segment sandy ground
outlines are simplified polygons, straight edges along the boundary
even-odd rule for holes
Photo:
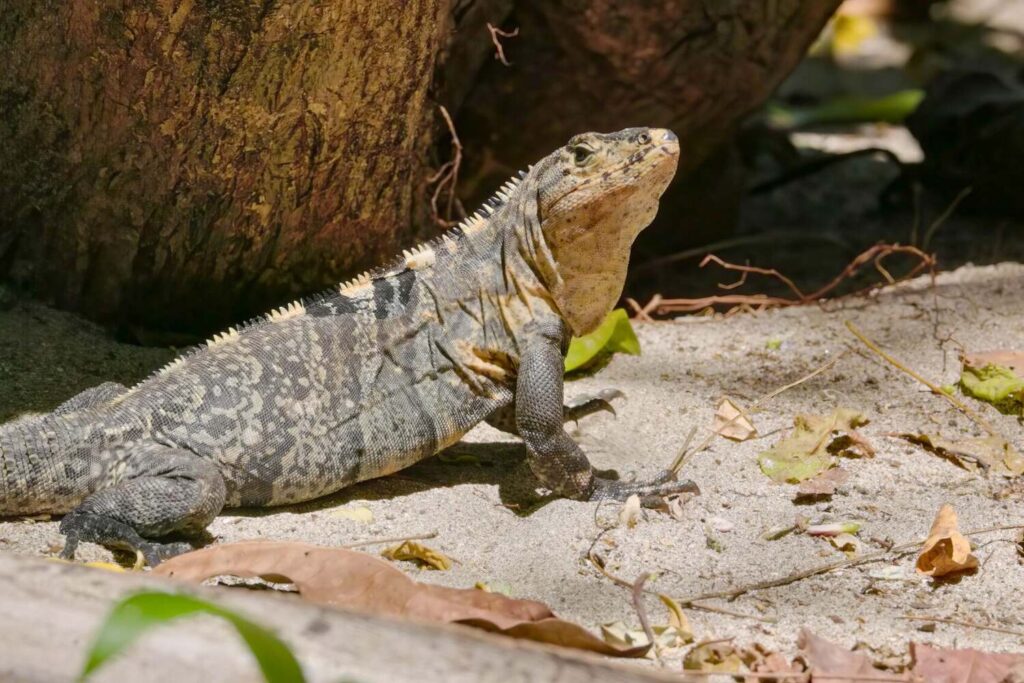
[[[767,528],[790,524],[801,514],[816,522],[860,518],[865,554],[924,536],[941,503],[954,504],[964,530],[1024,522],[1021,487],[1007,497],[1008,480],[971,473],[887,434],[915,430],[940,431],[949,438],[978,433],[973,424],[923,387],[870,354],[848,353],[833,369],[773,399],[756,419],[761,438],[738,444],[718,439],[686,464],[684,474],[698,482],[704,493],[686,503],[684,520],[650,510],[634,529],[616,527],[605,532],[596,546],[611,572],[631,580],[643,572],[660,572],[650,586],[679,598],[743,585],[844,558],[823,539],[794,534],[772,542],[759,538]],[[614,385],[626,393],[616,416],[596,415],[580,424],[580,436],[598,467],[615,468],[625,477],[648,475],[670,463],[694,425],[698,441],[706,435],[718,397],[727,394],[747,403],[808,373],[849,348],[862,349],[842,324],[849,319],[898,357],[939,384],[956,380],[956,341],[972,350],[1020,347],[1024,333],[1024,266],[1007,264],[945,273],[934,290],[923,279],[867,299],[723,318],[694,318],[636,325],[644,349],[640,357],[620,356],[595,377],[569,384],[568,395]],[[432,459],[392,477],[359,485],[330,498],[294,508],[224,514],[209,529],[222,542],[253,538],[291,539],[328,545],[436,531],[438,536],[427,543],[458,561],[450,572],[433,572],[400,565],[419,580],[466,588],[480,581],[507,588],[513,596],[544,600],[563,616],[592,627],[619,620],[638,625],[627,591],[604,579],[584,558],[603,528],[615,525],[620,505],[543,500],[523,459],[522,445],[482,426],[454,451],[469,458]],[[859,644],[879,659],[905,656],[907,640],[1003,651],[1024,651],[1024,638],[940,623],[927,633],[903,617],[924,614],[1024,630],[1021,598],[1024,576],[1018,530],[975,537],[980,572],[941,584],[915,575],[912,555],[835,572],[714,604],[772,622],[689,610],[697,640],[728,638],[792,652],[801,626],[848,646]],[[826,413],[838,406],[859,408],[872,420],[862,431],[878,451],[875,458],[843,461],[851,476],[829,502],[794,504],[795,486],[773,484],[758,468],[756,454],[772,445],[800,412]],[[52,556],[62,544],[55,522],[0,521],[0,550]],[[161,361],[153,352],[116,345],[88,326],[89,333],[60,340],[69,360],[123,353],[129,368]],[[75,319],[28,304],[0,314],[0,330],[17,329],[30,340]],[[28,375],[34,363],[53,363],[53,349],[39,344],[16,357],[26,366],[6,368],[16,378]],[[1020,423],[977,402],[971,404],[1020,446],[1024,441]],[[36,392],[55,402],[75,389],[82,374],[69,366],[65,385],[55,376]],[[369,507],[373,522],[357,522],[337,514],[338,508]],[[88,543],[78,552],[81,560],[109,559],[108,551]],[[655,624],[665,622],[663,607],[653,598],[647,604]]]

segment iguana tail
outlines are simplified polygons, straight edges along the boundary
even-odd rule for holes
[[[0,426],[0,516],[68,512],[89,493],[88,487],[83,486],[84,472],[76,465],[84,463],[83,459],[74,457],[75,448],[71,446],[69,423],[64,417],[52,414],[23,417]]]

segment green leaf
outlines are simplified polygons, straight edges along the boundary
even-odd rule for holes
[[[965,365],[961,374],[960,385],[966,394],[975,398],[992,404],[1002,411],[1019,414],[1024,403],[1024,379],[1009,368],[994,364],[988,364],[979,368]]]
[[[850,96],[831,99],[816,106],[800,108],[777,105],[768,108],[768,120],[772,126],[785,129],[824,124],[872,122],[900,123],[916,109],[923,97],[923,90],[912,89],[897,92],[881,97],[870,97]]]
[[[609,313],[599,327],[592,332],[582,337],[573,337],[563,364],[567,373],[583,369],[594,364],[603,357],[619,352],[631,355],[640,355],[640,346],[625,309],[616,309]]]
[[[272,633],[233,612],[192,596],[154,591],[135,593],[117,603],[102,625],[89,653],[79,679],[83,680],[117,654],[131,645],[137,638],[150,629],[182,617],[197,614],[210,614],[224,619],[233,625],[256,659],[267,683],[302,683],[305,679],[300,666],[289,648]]]

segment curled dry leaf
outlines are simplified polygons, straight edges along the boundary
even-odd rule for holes
[[[669,614],[669,626],[675,629],[684,642],[688,643],[693,641],[693,632],[687,617],[678,602],[669,596],[662,594],[658,594],[658,597],[668,610]]]
[[[439,570],[449,570],[452,565],[452,560],[447,556],[415,541],[405,541],[399,545],[382,551],[381,555],[388,559],[399,561],[410,561],[428,569]]]
[[[956,572],[978,568],[978,560],[971,552],[970,541],[958,531],[957,516],[951,505],[945,504],[940,509],[935,518],[924,546],[917,560],[916,567],[919,572],[928,576],[937,577]]]
[[[730,398],[722,398],[716,408],[712,431],[725,438],[736,441],[744,441],[757,435],[757,431],[745,410],[740,409]]]
[[[218,576],[259,577],[272,581],[293,583],[302,597],[310,602],[384,616],[463,624],[517,638],[533,640],[620,657],[643,657],[649,646],[625,648],[611,646],[579,625],[558,619],[546,604],[535,601],[515,599],[475,589],[456,589],[419,583],[387,563],[368,554],[346,549],[320,547],[308,544],[289,542],[250,541],[213,546],[172,558],[153,570],[153,574],[196,583]]]
[[[634,528],[638,522],[641,514],[641,502],[638,495],[634,494],[628,497],[619,512],[619,525],[628,528]]]
[[[988,653],[972,649],[944,649],[918,643],[911,643],[911,652],[914,674],[929,683],[1008,683],[1015,667],[1024,665],[1024,655],[1016,654]]]
[[[885,674],[874,668],[870,659],[862,653],[853,652],[817,636],[805,629],[801,629],[796,643],[800,650],[809,670],[812,674],[812,680],[826,680],[830,683],[852,683],[869,678],[873,680],[884,680]],[[892,681],[906,681],[904,676],[893,676]]]

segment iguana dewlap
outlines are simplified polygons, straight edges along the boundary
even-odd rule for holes
[[[668,130],[635,128],[609,134],[581,134],[508,183],[476,214],[431,243],[404,253],[396,262],[315,297],[286,306],[249,325],[224,332],[130,389],[110,383],[84,391],[49,414],[25,417],[0,426],[0,515],[66,512],[60,528],[67,537],[65,557],[83,540],[142,551],[151,565],[189,546],[155,541],[166,534],[199,532],[226,506],[270,506],[312,499],[364,480],[396,472],[451,445],[482,420],[519,434],[527,446],[530,466],[543,485],[564,496],[586,500],[672,492],[692,486],[666,477],[648,483],[626,483],[598,478],[582,450],[563,430],[563,418],[588,410],[563,407],[563,356],[571,335],[590,332],[616,303],[622,291],[632,241],[655,216],[659,198],[675,173],[679,150],[676,136]]]

